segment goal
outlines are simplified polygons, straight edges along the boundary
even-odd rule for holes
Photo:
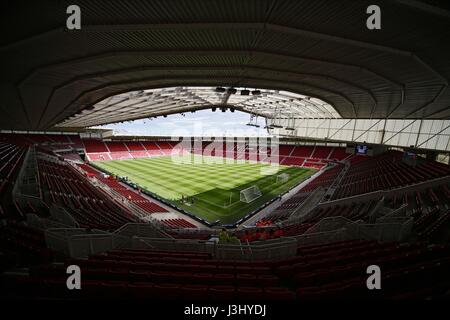
[[[240,200],[241,202],[250,203],[262,196],[262,194],[258,187],[255,185],[248,188],[244,189],[240,191]]]
[[[280,183],[284,183],[288,181],[289,179],[289,174],[287,173],[282,173],[277,176],[277,181],[275,182]]]

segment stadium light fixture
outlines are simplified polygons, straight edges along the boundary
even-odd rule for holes
[[[241,95],[244,96],[248,96],[250,93],[250,91],[246,89],[245,90],[241,90]]]
[[[252,95],[260,95],[261,93],[261,91],[259,90],[254,90],[250,93],[252,93]]]
[[[226,89],[222,87],[216,87],[216,92],[222,93],[226,91]]]
[[[237,93],[237,89],[233,88],[229,88],[228,91],[229,94],[236,94]]]

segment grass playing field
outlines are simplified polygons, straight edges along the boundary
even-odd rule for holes
[[[314,173],[315,169],[282,166],[278,166],[278,171],[274,171],[268,164],[249,162],[227,160],[227,163],[204,163],[216,161],[226,161],[221,158],[202,157],[198,155],[182,156],[182,164],[173,161],[171,157],[161,157],[126,160],[103,161],[95,162],[97,166],[112,174],[122,177],[127,176],[130,181],[150,191],[184,209],[210,222],[218,220],[223,224],[229,224],[233,223],[268,201],[298,184]],[[250,203],[240,202],[240,191],[255,184],[263,195]],[[278,176],[283,173],[289,174],[289,179],[283,182]]]

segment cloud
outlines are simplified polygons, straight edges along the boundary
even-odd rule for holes
[[[186,113],[184,117],[180,115],[171,115],[166,118],[161,117],[151,120],[145,119],[133,121],[131,123],[115,124],[101,126],[101,128],[114,129],[116,133],[125,135],[151,135],[190,136],[198,135],[221,136],[268,136],[267,132],[263,127],[265,124],[264,118],[258,118],[258,122],[261,126],[261,128],[250,127],[245,125],[249,122],[249,115],[241,112],[213,112],[210,110],[203,110],[195,113]]]

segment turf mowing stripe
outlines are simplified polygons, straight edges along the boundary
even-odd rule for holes
[[[203,164],[192,163],[188,165],[181,165],[173,162],[171,156],[166,157],[148,158],[129,160],[118,160],[97,162],[98,165],[115,174],[122,176],[128,176],[130,180],[155,193],[165,198],[173,201],[177,205],[210,221],[219,219],[224,223],[231,223],[275,196],[302,181],[315,170],[294,167],[280,166],[278,172],[270,176],[261,174],[262,169],[269,168],[270,164],[243,162],[237,162],[220,164],[201,163]],[[239,190],[257,184],[264,196],[247,205],[239,201]],[[195,196],[194,204],[189,206],[173,199],[180,199],[182,194],[186,196]],[[289,179],[286,183],[280,184],[276,182],[276,176],[284,172],[289,173]],[[212,158],[197,156],[193,158],[188,157],[182,160],[207,160]]]

